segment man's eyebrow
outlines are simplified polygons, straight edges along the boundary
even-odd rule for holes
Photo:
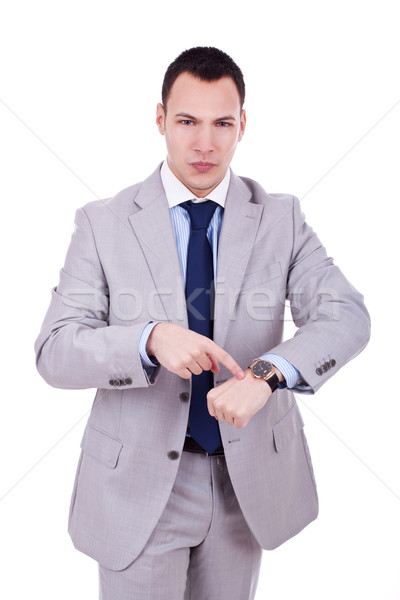
[[[175,119],[179,117],[195,121],[199,120],[194,116],[189,114],[181,112],[182,113],[178,113],[175,115]],[[216,121],[214,122],[229,121],[236,121],[235,117],[231,115],[226,115],[228,116],[224,116],[214,120]]]
[[[195,120],[197,120],[196,117],[193,116],[189,114],[185,113],[178,113],[174,116],[177,117],[182,117],[186,119]]]
[[[216,122],[232,120],[230,121],[236,121],[236,118],[234,116],[230,115],[226,116],[224,116],[217,119],[216,118]]]

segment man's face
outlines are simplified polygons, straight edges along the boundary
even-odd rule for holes
[[[158,104],[156,121],[161,134],[165,135],[168,155],[168,165],[177,178],[198,197],[206,197],[223,179],[234,154],[238,142],[243,138],[246,122],[245,110],[241,110],[239,93],[233,80],[228,76],[217,81],[205,82],[187,73],[182,73],[177,78],[171,88],[167,104],[167,113],[162,105]]]

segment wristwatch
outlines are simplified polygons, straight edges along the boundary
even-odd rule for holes
[[[275,370],[275,367],[269,362],[265,360],[261,359],[256,359],[249,367],[254,378],[256,378],[265,380],[270,387],[272,392],[276,390],[279,384],[279,378]]]

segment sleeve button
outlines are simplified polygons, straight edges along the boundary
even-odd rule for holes
[[[335,359],[331,359],[330,363],[331,367],[335,367],[336,364],[336,360]]]
[[[320,367],[319,366],[316,370],[316,374],[320,376],[323,374],[323,369]]]
[[[179,394],[179,399],[183,402],[185,403],[189,401],[189,393],[185,392],[183,392]]]
[[[170,460],[176,460],[178,459],[180,455],[178,451],[172,450],[174,451],[169,451],[167,455]]]
[[[125,385],[131,385],[132,383],[132,379],[130,378],[126,378],[124,381]]]

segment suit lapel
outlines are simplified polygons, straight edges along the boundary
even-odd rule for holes
[[[252,195],[250,191],[240,178],[232,173],[224,213],[222,226],[218,248],[218,261],[216,287],[214,332],[214,340],[219,346],[224,347],[225,342],[230,322],[234,317],[234,310],[237,298],[240,292],[243,278],[253,249],[264,206],[250,202]]]
[[[161,180],[158,168],[141,186],[136,198],[135,202],[139,208],[129,219],[145,257],[157,291],[159,299],[163,307],[168,320],[187,326],[186,302],[176,242],[171,220],[168,203]],[[146,301],[155,300],[150,298]]]
[[[168,203],[161,180],[158,168],[141,186],[135,200],[137,211],[128,218],[145,257],[161,302],[168,320],[187,326],[186,301],[175,237],[170,216]],[[234,317],[234,308],[254,244],[264,206],[251,202],[252,194],[240,178],[232,173],[224,213],[218,248],[218,262],[216,284],[214,339],[219,346],[224,347],[230,322]]]

